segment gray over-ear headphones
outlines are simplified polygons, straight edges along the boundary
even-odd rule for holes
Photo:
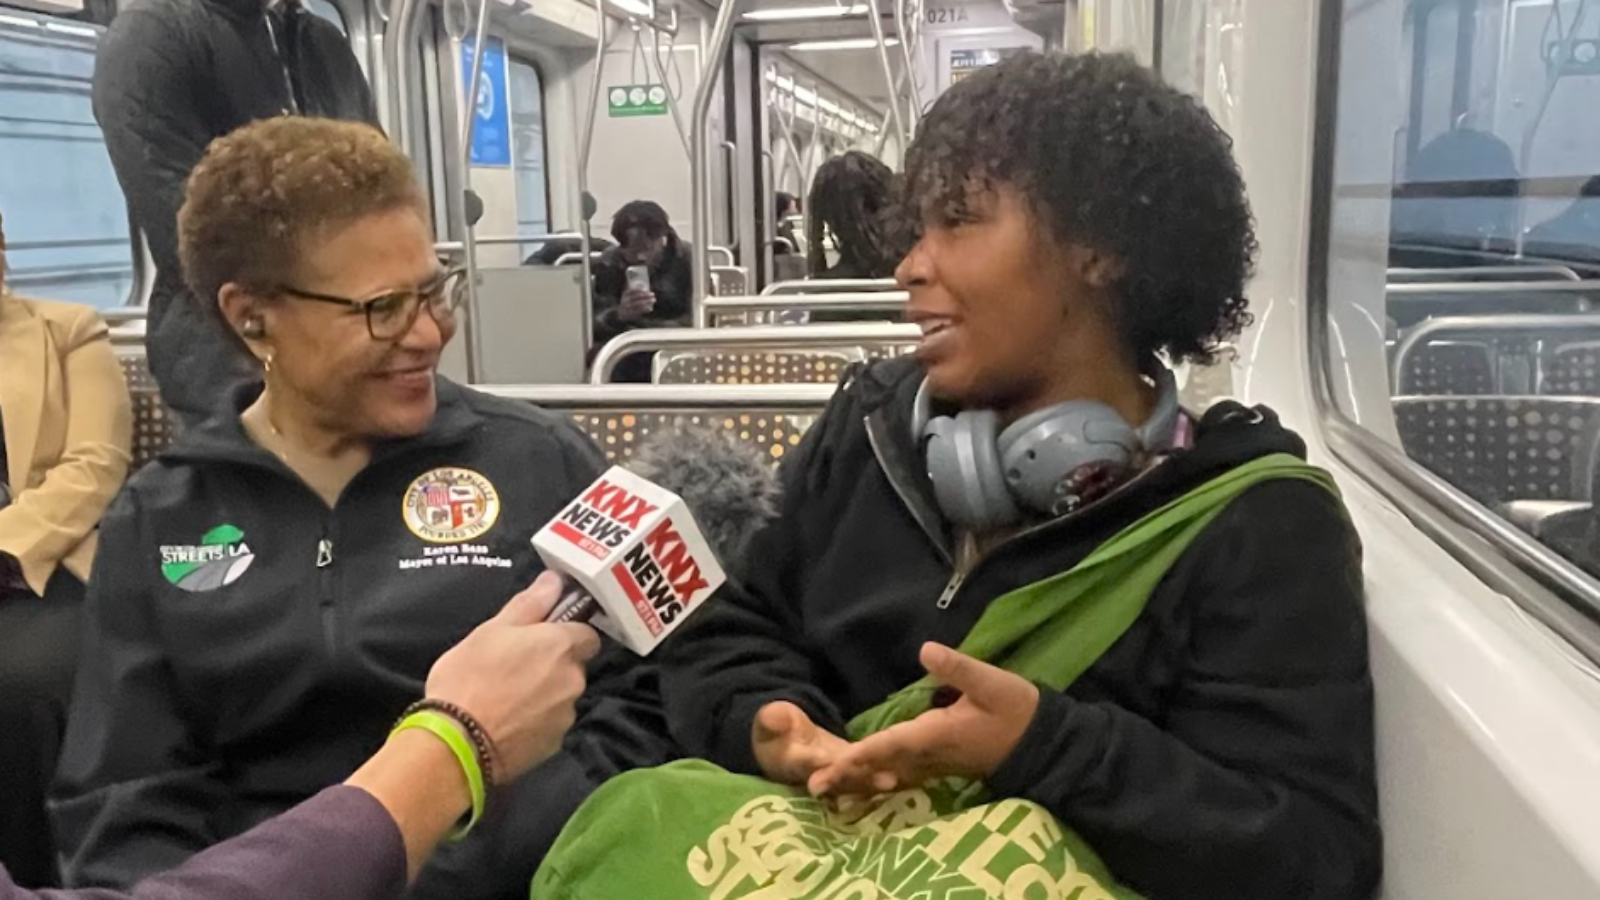
[[[1135,429],[1108,406],[1095,401],[1070,401],[1033,412],[997,433],[998,415],[990,410],[969,410],[952,417],[932,415],[932,399],[925,379],[914,400],[913,439],[926,442],[925,460],[943,514],[960,526],[981,530],[1020,522],[1024,509],[1051,516],[1067,513],[1078,506],[1077,478],[1088,466],[1121,479],[1140,453],[1166,449],[1171,443],[1181,414],[1175,377],[1163,366],[1155,377],[1160,396],[1148,422]]]

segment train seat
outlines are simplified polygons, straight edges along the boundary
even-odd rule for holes
[[[710,269],[713,296],[735,296],[747,294],[749,285],[749,276],[747,270],[741,267],[731,266],[714,266]]]
[[[653,382],[660,384],[730,384],[837,383],[848,365],[868,358],[861,348],[751,352],[702,351],[694,350],[658,352],[655,357]]]
[[[1487,395],[1495,393],[1494,368],[1490,345],[1476,341],[1442,341],[1425,345],[1408,356],[1396,391],[1408,395]]]
[[[1600,397],[1600,342],[1586,341],[1560,346],[1554,351],[1544,373],[1541,392],[1546,394]]]
[[[1590,502],[1597,446],[1600,437],[1600,399],[1538,396],[1402,396],[1393,401],[1398,432],[1407,454],[1482,504],[1494,508],[1514,502],[1543,501]]]
[[[585,411],[565,411],[568,416],[599,445],[610,464],[625,465],[631,459],[637,447],[653,433],[684,425],[720,427],[775,464],[799,445],[804,433],[816,420],[819,413],[788,413],[768,411],[721,410],[636,412],[620,409],[594,409]]]
[[[122,352],[119,347],[118,357],[129,390],[133,415],[132,456],[130,472],[136,471],[157,457],[177,436],[179,421],[162,400],[142,349],[137,352]]]
[[[821,412],[825,402],[819,401],[804,409],[720,408],[690,403],[668,410],[635,410],[619,404],[583,401],[571,406],[559,404],[549,407],[566,415],[599,445],[609,462],[621,464],[631,458],[637,445],[652,433],[678,424],[719,426],[774,463],[793,450]],[[178,419],[163,403],[142,353],[119,354],[132,399],[134,428],[132,472],[153,460],[178,437]],[[822,360],[824,365],[832,366],[833,360]],[[837,382],[836,377],[826,380],[830,384]]]

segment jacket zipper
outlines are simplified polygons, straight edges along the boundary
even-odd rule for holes
[[[323,536],[318,540],[315,564],[318,571],[319,589],[319,611],[326,648],[331,657],[336,655],[338,642],[334,582],[334,545],[331,522],[325,526]]]
[[[302,113],[295,93],[292,75],[278,39],[277,31],[272,21],[270,10],[264,21],[272,47],[275,59],[279,66],[281,72],[289,106],[283,109],[284,114],[300,115]]]
[[[950,608],[957,593],[966,579],[966,575],[958,568],[952,576],[939,596],[936,605],[938,609],[944,610]],[[975,560],[973,568],[978,564]]]

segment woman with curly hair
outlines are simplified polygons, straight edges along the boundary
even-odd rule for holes
[[[1270,410],[1223,403],[1198,416],[1180,409],[1169,362],[1206,361],[1247,322],[1246,288],[1257,246],[1244,186],[1226,135],[1199,104],[1123,55],[1012,57],[953,86],[930,110],[908,155],[906,200],[916,242],[896,271],[923,336],[914,358],[881,361],[852,372],[784,469],[785,502],[777,520],[754,536],[742,572],[663,650],[663,694],[672,735],[702,762],[625,775],[600,790],[567,829],[541,876],[557,897],[626,896],[567,856],[605,832],[607,798],[654,793],[635,829],[667,842],[680,874],[652,898],[744,897],[753,884],[785,897],[965,896],[1174,900],[1361,900],[1373,894],[1380,870],[1371,696],[1358,543],[1329,475],[1304,463],[1305,446]]]

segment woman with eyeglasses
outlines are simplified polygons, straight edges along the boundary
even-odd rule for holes
[[[399,715],[423,694],[425,676],[438,657],[540,574],[529,537],[600,473],[602,456],[567,420],[455,385],[435,373],[443,350],[455,332],[464,273],[439,263],[425,200],[408,160],[374,128],[288,116],[256,123],[214,143],[192,175],[179,223],[182,262],[191,292],[261,370],[263,382],[232,397],[226,413],[184,434],[173,448],[129,482],[102,524],[100,557],[89,585],[84,653],[52,807],[69,885],[126,888],[346,780],[383,742]]]

